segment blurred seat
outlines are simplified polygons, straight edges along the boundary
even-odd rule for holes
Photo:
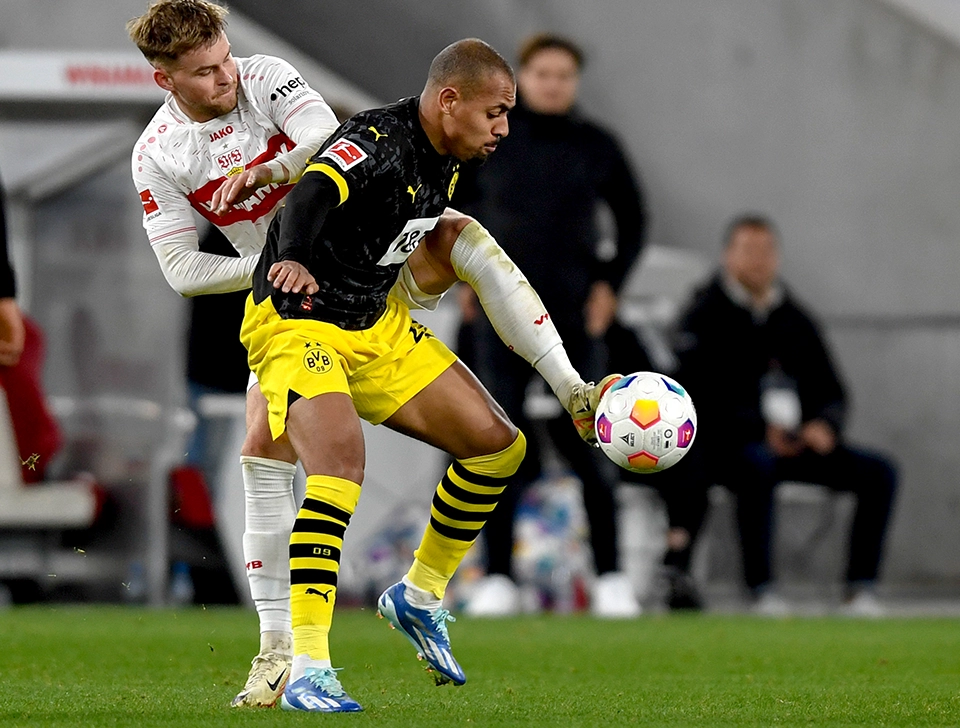
[[[47,482],[40,480],[48,462],[60,447],[61,439],[58,425],[49,412],[40,381],[43,357],[43,343],[39,328],[26,319],[27,334],[24,351],[17,366],[4,369],[0,378],[0,491],[0,529],[64,529],[85,528],[92,524],[97,514],[98,502],[95,486],[90,480]],[[11,415],[12,408],[17,418],[16,423]]]
[[[773,547],[773,566],[779,588],[794,597],[819,600],[836,597],[840,591],[847,550],[845,535],[850,523],[856,499],[850,493],[836,492],[825,486],[809,483],[781,482],[774,491],[775,522],[776,526]],[[710,505],[705,523],[695,548],[692,570],[697,581],[718,602],[739,599],[742,589],[742,568],[736,524],[736,498],[722,486],[712,486],[708,493]]]

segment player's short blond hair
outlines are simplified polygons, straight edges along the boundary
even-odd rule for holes
[[[155,66],[166,63],[176,62],[181,55],[216,42],[225,33],[228,8],[206,0],[155,0],[145,14],[128,22],[126,28],[132,40],[150,63]]]

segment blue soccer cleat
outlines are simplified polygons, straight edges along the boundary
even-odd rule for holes
[[[330,668],[306,668],[304,676],[287,685],[281,699],[281,706],[283,710],[334,713],[341,712],[358,712],[364,709],[344,691],[336,675],[338,669]]]
[[[399,629],[415,647],[418,651],[418,658],[426,660],[432,669],[440,674],[436,679],[438,686],[451,681],[456,685],[463,685],[466,681],[466,677],[462,669],[452,654],[446,622],[455,620],[446,609],[440,608],[429,610],[412,606],[405,597],[406,586],[400,581],[386,590],[378,599],[378,614],[389,621],[392,628]]]

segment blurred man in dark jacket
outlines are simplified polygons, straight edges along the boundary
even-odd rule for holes
[[[722,271],[698,294],[681,327],[680,352],[682,381],[695,394],[700,424],[697,446],[713,482],[720,482],[735,493],[746,583],[757,597],[759,612],[784,613],[789,607],[771,586],[770,555],[773,487],[785,480],[821,484],[839,491],[852,491],[858,500],[850,540],[847,575],[849,612],[871,614],[881,610],[871,589],[877,575],[896,486],[895,470],[887,459],[847,445],[842,436],[846,406],[845,391],[816,324],[779,281],[779,245],[776,227],[764,217],[751,215],[737,218],[728,226]]]
[[[465,172],[452,203],[482,221],[539,293],[576,368],[589,378],[599,379],[608,373],[604,338],[615,324],[618,291],[640,249],[647,220],[638,183],[615,137],[574,110],[583,55],[579,47],[568,39],[550,35],[529,37],[519,50],[519,103],[509,114],[510,134],[502,140],[499,151],[472,176]],[[602,457],[584,446],[562,418],[547,422],[551,438],[584,485],[584,499],[598,579],[591,606],[598,616],[632,616],[640,611],[628,580],[619,570],[613,479],[602,474]],[[469,296],[461,298],[468,327],[461,337],[460,353],[516,424],[524,430],[523,400],[534,370],[519,357],[507,350]],[[512,487],[483,529],[488,551],[488,577],[476,599],[466,609],[473,614],[502,614],[517,611],[517,589],[510,579],[513,517],[519,488]],[[598,204],[607,204],[616,224],[616,253],[606,260],[599,253]],[[517,480],[532,480],[540,470],[533,438]]]

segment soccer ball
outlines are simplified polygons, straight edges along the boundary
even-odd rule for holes
[[[696,434],[697,418],[692,399],[682,386],[670,377],[654,372],[638,372],[626,376],[612,384],[600,399],[596,414],[595,427],[600,449],[617,465],[632,472],[649,473],[666,469],[680,461],[692,446]]]

